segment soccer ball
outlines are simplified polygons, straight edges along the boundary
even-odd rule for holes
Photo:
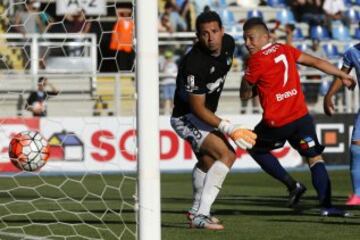
[[[47,161],[49,157],[49,146],[47,141],[39,132],[33,131],[24,131],[15,135],[11,140],[9,146],[9,156],[11,161],[18,169],[26,171],[36,171],[43,167]]]

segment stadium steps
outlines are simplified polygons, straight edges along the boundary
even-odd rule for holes
[[[96,84],[97,88],[96,89],[96,97],[103,103],[107,106],[104,112],[111,115],[111,111],[116,112],[114,101],[116,88],[115,87],[115,77],[99,77]],[[135,92],[134,83],[131,77],[124,77],[126,76],[120,78],[120,83],[119,87],[120,93],[120,109],[116,109],[123,114],[131,114],[134,110],[134,96]],[[104,107],[103,108],[104,111]]]

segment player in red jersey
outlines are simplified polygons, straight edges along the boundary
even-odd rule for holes
[[[300,79],[297,69],[297,64],[310,66],[341,79],[345,86],[351,89],[356,85],[352,77],[338,69],[329,62],[304,53],[288,45],[270,42],[268,29],[265,23],[259,18],[251,18],[243,25],[245,44],[250,54],[246,71],[240,89],[241,99],[249,99],[258,93],[263,111],[263,118],[254,130],[258,137],[256,144],[249,152],[254,159],[266,172],[286,185],[290,193],[289,206],[296,204],[301,196],[306,190],[305,186],[293,179],[279,163],[277,159],[271,154],[271,150],[282,147],[286,141],[302,155],[307,159],[311,172],[313,185],[317,192],[321,207],[321,216],[349,216],[348,212],[333,207],[331,201],[331,189],[330,180],[321,154],[325,148],[318,141],[312,117],[309,114],[301,87]]]

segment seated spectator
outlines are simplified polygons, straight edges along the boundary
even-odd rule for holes
[[[272,42],[276,42],[279,38],[276,32],[279,31],[284,32],[285,34],[285,43],[289,45],[292,45],[293,43],[293,38],[295,27],[295,25],[291,23],[287,23],[284,27],[281,27],[281,25],[279,21],[275,20],[275,24],[273,28],[271,29],[270,30],[270,37]]]
[[[167,1],[164,8],[164,13],[160,16],[160,20],[164,14],[169,16],[169,19],[171,26],[172,29],[177,32],[186,31],[187,27],[185,20],[180,15],[176,10],[176,8],[172,2],[171,1]]]
[[[325,0],[323,5],[323,9],[325,13],[325,24],[330,32],[332,32],[332,26],[335,21],[339,21],[340,22],[344,25],[346,26],[350,26],[351,22],[350,18],[346,17],[344,13],[346,11],[346,7],[344,1],[342,0]]]
[[[182,17],[185,21],[187,26],[186,31],[192,31],[195,29],[195,25],[196,13],[194,8],[194,4],[190,1],[192,0],[181,0],[182,4],[180,6],[180,10],[179,12]]]
[[[164,32],[173,33],[174,31],[174,30],[170,21],[170,16],[168,14],[164,13],[165,14],[162,14],[159,20],[158,27],[158,31],[160,32]]]
[[[300,16],[300,21],[308,23],[310,26],[319,25],[323,24],[325,20],[325,16],[322,7],[322,0],[298,0],[293,2],[296,2],[292,4],[293,8],[295,5],[297,14],[296,12],[294,15],[298,15],[299,18]]]

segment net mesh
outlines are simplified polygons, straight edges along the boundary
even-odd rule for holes
[[[136,182],[135,169],[136,149],[134,132],[135,126],[134,51],[132,47],[133,11],[134,6],[133,2],[99,1],[68,1],[75,5],[66,7],[63,13],[57,14],[61,6],[56,6],[62,1],[0,1],[0,97],[0,142],[1,146],[0,165],[0,239],[136,239],[136,215],[135,208]],[[29,129],[39,131],[48,139],[51,148],[49,162],[38,172],[20,172],[12,165],[7,154],[8,145],[12,136],[18,132]],[[47,118],[33,118],[31,112],[26,110],[27,98],[32,90],[37,89],[37,79],[44,75],[50,83],[46,88],[51,90],[52,85],[59,91],[58,95],[46,100]],[[128,38],[122,39],[116,31],[127,31]]]

